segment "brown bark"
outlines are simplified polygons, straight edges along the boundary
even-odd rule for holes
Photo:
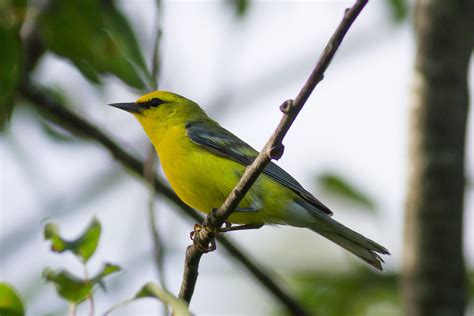
[[[470,56],[474,41],[474,0],[416,0],[415,21],[417,48],[410,118],[409,177],[406,211],[404,260],[402,269],[403,295],[405,302],[406,315],[463,315],[466,304],[466,280],[463,256],[463,202],[465,182],[465,141],[469,102],[467,75]]]

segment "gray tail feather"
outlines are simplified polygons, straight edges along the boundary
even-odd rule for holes
[[[334,242],[345,249],[349,251],[358,257],[379,270],[383,270],[382,266],[383,260],[378,254],[384,254],[391,255],[386,248],[356,232],[348,228],[324,214],[320,216],[315,217],[316,222],[308,228]]]

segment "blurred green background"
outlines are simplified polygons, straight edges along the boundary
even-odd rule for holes
[[[279,121],[278,104],[296,94],[344,12],[353,1],[172,1],[52,0],[46,1],[0,0],[0,122],[1,184],[0,279],[14,285],[23,298],[28,315],[65,314],[68,307],[40,275],[45,267],[63,267],[81,276],[82,268],[72,256],[51,254],[41,232],[47,219],[58,223],[67,237],[75,238],[95,214],[104,227],[98,251],[89,263],[94,274],[106,260],[120,264],[125,272],[106,280],[108,292],[95,292],[96,314],[136,292],[143,283],[160,279],[174,295],[179,290],[185,250],[194,221],[182,215],[172,202],[151,193],[148,183],[117,162],[115,146],[145,161],[149,156],[149,143],[133,118],[105,106],[109,103],[131,101],[155,87],[179,93],[200,103],[210,115],[259,150]],[[403,315],[399,284],[403,242],[403,214],[406,185],[407,108],[414,56],[413,3],[405,0],[371,1],[349,32],[326,77],[310,99],[285,141],[286,151],[280,164],[334,210],[336,219],[387,247],[392,252],[382,273],[375,272],[330,243],[308,232],[290,228],[265,228],[257,232],[234,233],[230,237],[306,307],[319,315]],[[238,314],[284,314],[284,308],[219,246],[218,251],[202,259],[199,282],[190,309],[198,315]],[[474,313],[474,233],[465,225],[465,254],[469,280],[470,301],[467,313]],[[160,314],[163,308],[154,301],[139,301],[117,310],[116,315]],[[156,273],[149,207],[162,244],[161,272]],[[466,191],[465,224],[474,221],[472,180]],[[472,129],[470,125],[467,154],[472,163],[473,152]],[[87,305],[81,304],[77,314],[87,314]],[[472,165],[468,164],[468,179],[472,179]],[[50,103],[59,105],[59,110],[48,107]],[[158,177],[164,179],[157,162]]]

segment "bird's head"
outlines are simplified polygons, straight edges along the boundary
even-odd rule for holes
[[[195,102],[176,94],[165,91],[158,90],[142,96],[134,102],[124,103],[114,103],[109,105],[123,110],[133,114],[143,127],[148,135],[158,133],[163,130],[172,125],[185,124],[191,121],[197,120],[207,115],[204,112]]]

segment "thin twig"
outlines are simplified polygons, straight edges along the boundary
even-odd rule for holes
[[[148,220],[152,237],[154,259],[157,271],[158,279],[161,287],[166,290],[166,284],[164,270],[164,264],[165,248],[156,225],[155,190],[155,178],[156,153],[153,146],[150,145],[149,151],[147,155],[147,160],[145,161],[143,174],[148,183],[150,194],[148,205]],[[168,305],[163,302],[164,315],[169,315]]]
[[[27,80],[25,80],[20,89],[20,94],[24,98],[46,118],[51,122],[60,126],[70,132],[80,137],[96,141],[107,150],[119,163],[139,177],[143,179],[143,162],[127,151],[122,148],[97,127],[85,119],[77,115],[46,93]],[[250,255],[244,253],[232,242],[224,236],[217,236],[217,240],[222,244],[229,254],[246,269],[279,301],[290,310],[303,310],[294,299],[281,287],[275,283],[275,277],[270,271],[268,267],[262,268],[258,266]],[[180,212],[198,223],[203,221],[203,217],[179,199],[173,191],[167,186],[157,179],[155,179],[155,192],[177,206]]]
[[[144,165],[143,174],[149,185],[150,194],[148,206],[148,220],[152,237],[154,258],[158,279],[161,287],[166,290],[166,284],[164,270],[164,263],[165,249],[156,223],[155,192],[155,168],[157,155],[152,145],[150,144],[146,160]],[[162,10],[161,1],[157,0],[156,3],[157,12],[156,25],[156,32],[155,41],[151,58],[152,89],[155,90],[158,88],[159,76],[161,63],[160,62],[160,46],[162,31],[161,26]],[[163,315],[169,315],[169,309],[167,304],[163,302]]]
[[[77,305],[74,303],[69,303],[68,308],[68,316],[76,316]]]
[[[277,160],[283,155],[284,148],[282,141],[295,119],[316,86],[323,78],[325,72],[333,58],[345,35],[354,21],[369,0],[357,0],[351,9],[346,9],[343,19],[330,39],[311,74],[294,100],[287,100],[280,106],[283,116],[279,124],[274,132],[252,164],[247,167],[239,182],[229,195],[221,207],[215,212],[211,212],[207,217],[202,226],[202,229],[196,232],[194,236],[194,243],[188,247],[186,251],[185,266],[181,288],[179,297],[184,299],[189,303],[191,300],[198,275],[199,262],[205,250],[212,244],[217,231],[230,216],[268,163],[272,158]],[[294,314],[301,314],[301,311],[290,310]]]
[[[102,314],[103,316],[107,316],[111,314],[114,311],[119,308],[129,304],[130,303],[132,302],[137,298],[133,297],[132,298],[126,299],[117,303],[111,307]]]
[[[88,297],[89,305],[90,307],[89,316],[94,316],[95,312],[95,307],[93,295],[93,292],[91,292]],[[87,284],[89,281],[89,275],[86,264],[84,261],[83,263],[84,276],[84,280]]]
[[[162,29],[161,25],[162,19],[162,4],[161,0],[156,0],[157,17],[156,22],[156,30],[155,41],[153,49],[151,68],[152,79],[154,84],[153,89],[155,91],[158,87],[160,70],[161,70],[160,46],[162,34]]]

